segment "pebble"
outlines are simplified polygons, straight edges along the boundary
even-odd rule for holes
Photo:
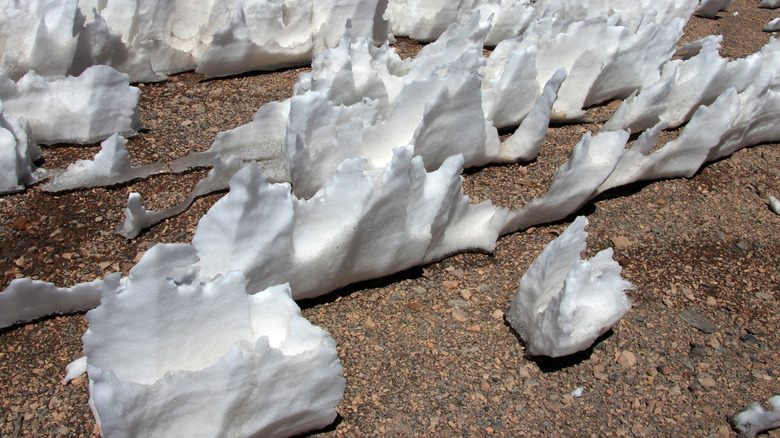
[[[469,320],[469,318],[467,314],[461,308],[455,307],[452,312],[452,316],[456,321],[461,322],[465,322]]]
[[[627,351],[622,351],[619,355],[617,359],[618,364],[619,364],[625,369],[631,368],[637,364],[637,359],[635,355],[631,352],[626,350]]]
[[[749,333],[741,336],[740,336],[739,340],[746,343],[760,345],[761,341],[753,335]]]
[[[470,308],[472,304],[468,301],[456,299],[452,299],[447,302],[448,306],[463,309]]]
[[[703,388],[707,389],[711,389],[717,386],[717,382],[710,376],[706,375],[703,375],[697,379],[699,383]]]
[[[624,251],[632,246],[632,242],[628,240],[625,236],[617,236],[610,239],[613,245],[615,250],[620,251]]]
[[[499,320],[503,319],[504,315],[504,313],[502,310],[498,309],[497,309],[492,312],[491,316],[495,319]]]
[[[697,312],[691,309],[687,309],[680,313],[680,317],[685,321],[694,327],[703,332],[709,334],[717,332],[717,326],[711,321]]]
[[[472,296],[472,292],[467,289],[465,289],[460,292],[461,297],[465,300],[470,300]]]
[[[372,319],[371,317],[367,317],[364,323],[365,326],[370,329],[376,328],[376,324]]]
[[[443,281],[441,286],[445,289],[449,290],[453,290],[458,289],[460,283],[457,281],[451,281],[447,280],[449,281]]]
[[[425,306],[423,304],[416,302],[412,301],[405,303],[405,306],[411,310],[416,312],[420,312],[424,310]]]

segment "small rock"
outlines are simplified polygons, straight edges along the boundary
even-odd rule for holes
[[[455,269],[449,270],[448,268],[448,272],[453,276],[459,279],[462,279],[464,276],[464,271],[460,269]]]
[[[611,239],[613,245],[615,250],[620,251],[626,250],[632,246],[632,242],[628,240],[625,236],[616,236]]]
[[[481,284],[477,289],[479,293],[486,293],[491,291],[492,289],[489,285],[485,284]]]
[[[465,289],[460,292],[461,297],[465,300],[470,300],[470,299],[472,295],[471,291],[467,290],[469,289]]]
[[[748,333],[741,336],[739,337],[740,341],[751,344],[760,345],[761,341],[752,334]]]
[[[448,290],[453,290],[458,289],[460,283],[457,281],[443,281],[442,283],[442,287]]]
[[[452,316],[456,321],[461,322],[467,322],[469,318],[465,311],[464,312],[461,308],[455,307],[452,312]]]
[[[479,332],[481,331],[481,327],[477,325],[468,326],[466,330],[472,332]]]
[[[375,324],[371,318],[372,317],[367,317],[364,323],[364,324],[367,328],[372,329],[376,328],[376,322]]]
[[[719,349],[722,346],[716,336],[711,334],[712,335],[708,335],[705,339],[705,344],[710,347],[715,349]]]
[[[427,293],[427,289],[423,287],[419,286],[416,286],[412,288],[412,292],[416,293],[414,294],[422,295]]]
[[[714,388],[717,384],[717,382],[710,376],[707,375],[700,377],[697,379],[699,383],[703,388],[708,389]]]
[[[706,303],[709,306],[713,306],[711,307],[717,306],[717,300],[713,297],[711,296],[707,298]]]
[[[711,321],[697,312],[691,309],[687,309],[680,313],[680,317],[685,321],[694,327],[703,332],[709,334],[717,332],[717,326]]]
[[[631,368],[637,364],[637,359],[635,355],[631,352],[626,350],[627,351],[622,351],[619,355],[617,359],[618,364],[619,364],[625,369]]]
[[[11,226],[11,228],[17,231],[22,231],[26,230],[28,222],[27,218],[25,217],[17,217],[19,218],[15,219]]]
[[[679,385],[674,385],[669,388],[669,395],[672,396],[679,396],[683,393],[681,393],[681,389]]]
[[[706,357],[706,351],[705,347],[699,344],[693,343],[691,343],[691,347],[690,349],[689,356],[692,358],[698,358],[700,359]]]
[[[606,373],[598,371],[594,371],[594,377],[599,380],[607,380],[609,376]]]
[[[425,306],[423,304],[416,302],[412,301],[405,303],[405,306],[411,310],[416,312],[420,312],[424,310]]]
[[[768,301],[772,301],[774,300],[774,296],[771,294],[763,292],[758,292],[757,294],[756,292],[756,297],[763,300]]]
[[[495,319],[499,320],[503,319],[504,313],[502,310],[498,309],[497,309],[492,312],[491,316]]]
[[[458,308],[464,309],[469,308],[472,306],[471,302],[463,300],[454,299],[447,302],[448,306]]]
[[[736,243],[736,245],[737,247],[743,250],[747,250],[748,248],[748,244],[744,241],[740,241]]]

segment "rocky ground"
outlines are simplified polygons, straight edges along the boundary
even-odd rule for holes
[[[636,184],[604,194],[578,212],[590,219],[587,257],[608,246],[614,247],[625,277],[637,287],[628,293],[633,301],[632,311],[590,350],[559,360],[532,358],[504,319],[520,277],[540,252],[573,218],[502,237],[494,254],[463,254],[386,278],[351,286],[315,301],[301,303],[305,317],[328,331],[337,342],[348,385],[335,423],[317,436],[718,436],[735,436],[728,419],[751,403],[780,393],[778,302],[780,298],[780,218],[767,207],[767,195],[780,196],[780,150],[777,143],[748,148],[702,168],[696,177]],[[130,242],[113,233],[131,191],[141,192],[148,208],[164,208],[181,199],[206,171],[194,171],[184,175],[162,175],[116,187],[48,194],[35,187],[0,200],[0,290],[16,277],[31,277],[67,286],[129,269],[154,242],[189,242],[199,218],[222,194],[200,198],[188,212],[159,224]],[[53,317],[0,331],[0,436],[87,436],[99,434],[89,408],[86,377],[62,385],[65,364],[82,355],[80,337],[87,327],[83,314]],[[173,77],[166,83],[142,85],[141,119],[146,129],[127,144],[134,164],[165,161],[208,147],[217,132],[248,122],[261,103],[289,97],[301,68],[207,82],[193,72]],[[555,168],[567,160],[572,147],[586,130],[599,130],[599,123],[551,127],[541,156],[530,164],[486,167],[464,174],[464,190],[475,200],[491,199],[502,206],[517,207],[545,191]],[[756,8],[758,0],[737,0],[717,20],[691,19],[684,42],[710,34],[724,34],[722,55],[737,58],[758,51],[771,35],[760,30],[778,12]],[[58,167],[94,155],[99,148],[59,145],[45,148],[44,168]],[[397,49],[411,55],[420,47],[415,41],[399,40]],[[595,120],[603,121],[615,104],[590,110]],[[571,394],[582,387],[580,398]]]

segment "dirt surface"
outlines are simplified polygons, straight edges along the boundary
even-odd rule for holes
[[[579,211],[590,220],[587,258],[610,245],[635,289],[629,292],[634,308],[588,352],[557,360],[526,357],[524,345],[503,320],[521,276],[543,248],[566,228],[573,218],[503,237],[494,254],[463,254],[389,277],[348,287],[320,299],[301,303],[304,317],[328,331],[337,342],[348,385],[336,422],[319,436],[722,436],[736,436],[727,419],[750,404],[780,393],[778,305],[780,268],[780,218],[767,207],[767,195],[780,196],[780,150],[777,143],[748,148],[703,168],[694,178],[636,184],[606,193]],[[205,172],[201,170],[182,175],[162,175],[117,187],[48,194],[35,187],[0,200],[0,290],[17,277],[29,277],[67,286],[129,269],[154,242],[189,242],[200,217],[222,194],[200,198],[187,213],[159,224],[130,242],[113,233],[131,191],[141,192],[147,208],[164,208],[181,199]],[[65,364],[82,355],[80,338],[87,326],[83,314],[47,318],[0,331],[0,436],[89,436],[99,434],[89,408],[86,377],[62,385]],[[190,72],[163,83],[142,85],[141,119],[146,129],[127,144],[134,164],[166,161],[208,147],[217,132],[248,122],[261,103],[288,98],[302,68],[212,81]],[[487,167],[464,174],[464,190],[475,200],[491,199],[502,206],[518,207],[545,191],[555,168],[567,160],[572,147],[586,130],[599,130],[599,124],[552,126],[539,158],[530,164]],[[683,41],[689,42],[708,34],[724,34],[723,55],[740,58],[760,49],[771,37],[760,30],[778,12],[756,8],[758,1],[737,0],[715,20],[692,18]],[[95,154],[99,147],[47,146],[43,167],[58,167]],[[420,46],[414,41],[398,39],[398,52],[413,54]],[[591,110],[599,121],[615,107],[610,105]],[[571,396],[576,388],[583,388],[580,398]]]

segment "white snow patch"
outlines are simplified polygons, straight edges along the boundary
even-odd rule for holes
[[[524,275],[506,318],[523,339],[529,355],[543,355],[553,357],[566,356],[586,349],[629,311],[631,303],[623,291],[634,287],[620,277],[621,267],[612,257],[612,249],[608,248],[598,253],[589,261],[579,260],[579,255],[586,247],[587,234],[584,229],[588,222],[585,217],[580,216],[556,239],[546,247]]]
[[[213,281],[201,282],[196,277],[193,263],[197,261],[195,248],[186,244],[166,245],[159,244],[148,250],[121,287],[103,294],[100,306],[88,313],[89,327],[83,338],[90,384],[90,405],[104,436],[291,436],[330,424],[336,417],[336,407],[342,398],[345,385],[335,343],[326,332],[312,325],[302,317],[286,285],[275,286],[251,295],[247,293],[245,277],[239,272],[231,272]]]
[[[101,294],[107,291],[114,290],[119,284],[120,274],[116,273],[108,276],[103,280],[96,280],[86,283],[81,283],[69,288],[60,288],[51,283],[24,278],[14,279],[0,295],[0,327],[6,327],[19,322],[25,322],[49,315],[61,313],[70,313],[88,310],[99,306]]]
[[[49,175],[54,179],[40,188],[47,191],[61,191],[82,188],[113,185],[144,177],[167,170],[167,166],[163,164],[154,164],[136,167],[131,165],[126,148],[126,140],[117,133],[102,142],[100,152],[91,160],[80,160],[68,166],[66,170],[58,172],[49,169]]]
[[[780,427],[780,396],[775,396],[767,400],[773,410],[767,410],[759,403],[754,403],[745,410],[736,415],[733,419],[735,427],[739,430],[742,437],[752,437],[764,431]]]
[[[27,120],[36,142],[47,144],[66,142],[73,143],[92,143],[103,140],[115,133],[123,135],[133,135],[140,126],[137,107],[140,96],[140,89],[129,86],[129,76],[106,66],[94,66],[84,71],[80,76],[74,77],[70,76],[49,80],[30,71],[15,83],[5,72],[0,71],[0,99],[5,106],[5,113]]]

